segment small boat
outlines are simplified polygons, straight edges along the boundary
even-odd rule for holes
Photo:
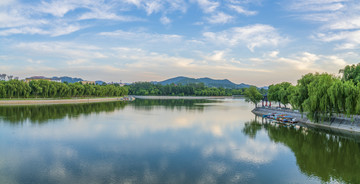
[[[269,119],[285,123],[289,123],[293,124],[298,122],[297,121],[296,118],[294,118],[291,116],[283,114],[270,113],[266,115],[263,115],[263,117]]]

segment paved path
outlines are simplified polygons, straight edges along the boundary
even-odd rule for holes
[[[253,113],[261,116],[264,115],[271,113],[277,113],[290,115],[295,118],[301,123],[307,126],[312,127],[330,130],[339,131],[345,131],[357,133],[357,134],[360,133],[360,121],[359,116],[355,116],[354,115],[353,120],[342,115],[338,117],[337,116],[333,116],[330,121],[315,123],[306,118],[306,114],[304,114],[301,118],[301,114],[292,110],[286,109],[287,110],[272,108],[265,108],[260,107],[256,108],[252,111]]]

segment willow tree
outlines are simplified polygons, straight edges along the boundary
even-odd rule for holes
[[[329,118],[332,116],[333,110],[331,101],[331,97],[327,91],[333,84],[335,77],[332,75],[326,73],[322,73],[324,74],[316,75],[314,80],[308,85],[308,92],[309,98],[304,101],[305,110],[308,112],[308,117],[316,122],[319,122],[319,120],[324,120]]]
[[[280,103],[281,99],[280,94],[280,86],[277,84],[272,84],[274,85],[270,85],[269,88],[268,92],[268,96],[267,96],[269,101],[274,101],[279,103],[279,107],[280,107]]]
[[[343,81],[346,81],[353,80],[356,85],[359,81],[360,83],[360,63],[356,64],[358,65],[348,65],[343,69],[340,70],[339,73],[343,73]]]
[[[252,87],[247,88],[244,92],[245,101],[247,102],[251,102],[252,103],[257,107],[257,104],[263,99],[263,95],[261,94],[255,86],[250,86]]]
[[[290,100],[290,97],[293,90],[294,90],[292,85],[290,84],[292,83],[287,82],[283,82],[279,84],[279,93],[278,93],[280,101],[285,107],[286,109],[286,105],[289,104]]]
[[[345,112],[346,104],[345,105],[346,99],[345,88],[344,84],[341,80],[337,79],[338,80],[335,80],[333,84],[328,90],[328,91],[332,105],[333,111],[339,114]]]
[[[290,99],[290,104],[291,102],[292,107],[299,110],[302,115],[305,110],[305,103],[304,103],[309,97],[308,87],[311,82],[319,75],[318,73],[314,74],[310,73],[303,76],[302,77],[302,78],[297,81],[297,85],[293,88]]]
[[[356,114],[360,114],[360,94],[357,99],[356,102]],[[358,95],[360,92],[360,85],[357,85],[357,87]]]
[[[6,98],[6,86],[4,82],[2,81],[0,81],[0,98]]]
[[[346,113],[348,116],[356,114],[356,111],[357,101],[359,97],[359,92],[357,88],[352,81],[345,81],[344,84],[344,90],[346,98],[345,99],[345,107]]]

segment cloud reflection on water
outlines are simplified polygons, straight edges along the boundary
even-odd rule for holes
[[[15,134],[8,134],[7,143],[1,141],[1,148],[10,147],[14,149],[1,149],[0,154],[7,159],[6,164],[0,166],[0,172],[7,170],[11,171],[7,180],[14,180],[9,183],[20,183],[26,180],[30,173],[43,173],[34,177],[34,181],[41,182],[46,181],[64,183],[112,183],[156,183],[160,182],[171,183],[188,183],[247,182],[255,179],[259,173],[254,168],[250,169],[252,165],[259,165],[271,163],[280,154],[288,150],[282,145],[271,142],[264,131],[258,132],[255,139],[242,134],[243,124],[254,116],[250,113],[252,107],[242,102],[225,101],[221,103],[214,103],[202,106],[202,110],[179,106],[170,109],[160,105],[150,108],[135,108],[131,104],[122,109],[115,110],[111,112],[100,112],[77,116],[77,118],[69,118],[54,120],[50,123],[41,126],[33,125],[29,127],[14,126],[1,131],[12,130]],[[16,140],[21,144],[13,146]],[[35,163],[35,168],[31,166]],[[23,173],[27,170],[27,175]]]

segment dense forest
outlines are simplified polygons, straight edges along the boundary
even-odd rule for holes
[[[168,85],[155,84],[148,82],[137,82],[129,85],[129,94],[134,95],[149,95],[180,96],[225,96],[240,95],[244,95],[245,88],[238,89],[224,88],[208,87],[201,83],[177,84],[166,84]],[[260,92],[266,94],[266,89],[260,89]]]
[[[123,96],[128,94],[128,89],[125,87],[121,87],[118,85],[100,85],[82,84],[81,82],[73,83],[64,83],[42,80],[31,81],[28,83],[23,81],[17,80],[12,80],[8,81],[0,81],[0,98],[39,98],[37,97],[46,98],[60,98],[73,97],[104,97],[119,96]]]
[[[360,114],[360,63],[356,65],[349,65],[339,71],[343,74],[342,78],[326,73],[319,74],[319,73],[312,74],[312,73],[307,74],[297,81],[297,85],[294,86],[287,82],[276,84],[269,86],[268,96],[269,100],[278,102],[285,105],[290,104],[294,109],[298,109],[301,113],[306,112],[309,118],[317,122],[328,119],[332,116],[338,114],[346,114],[347,116],[358,115]]]

